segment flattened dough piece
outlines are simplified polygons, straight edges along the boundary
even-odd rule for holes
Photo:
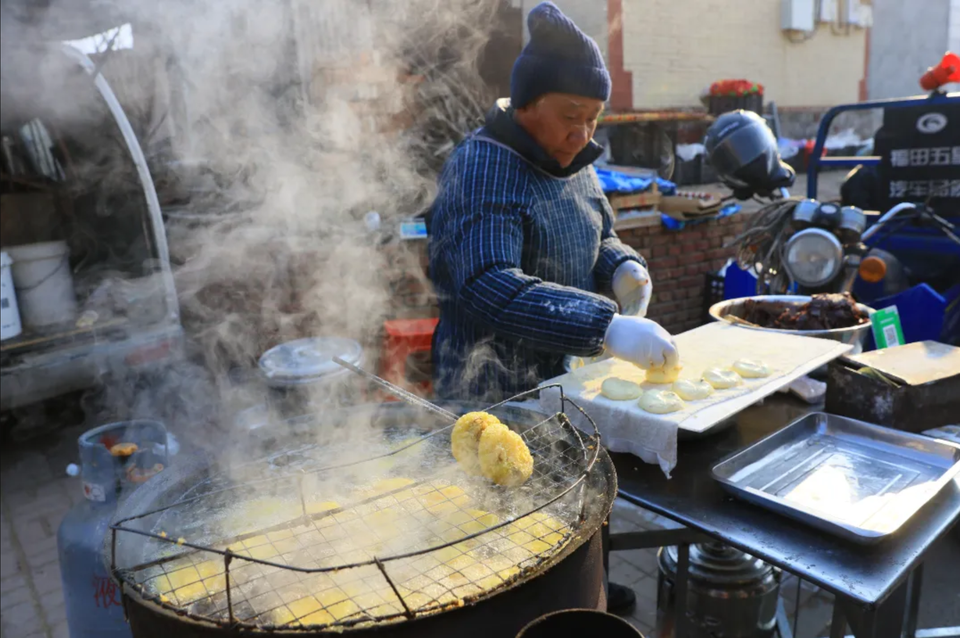
[[[745,359],[740,359],[733,363],[732,369],[744,378],[763,378],[770,375],[770,370],[768,366],[761,361]]]
[[[673,383],[672,389],[679,397],[685,401],[690,401],[706,399],[714,392],[714,388],[708,382],[701,380],[696,380],[680,379]]]
[[[742,380],[740,376],[732,370],[720,368],[711,368],[704,371],[702,379],[708,383],[713,387],[717,389],[725,389],[732,388],[740,384]]]
[[[650,391],[643,394],[639,402],[639,406],[646,411],[655,414],[665,414],[681,410],[683,407],[683,402],[679,396],[675,393],[670,391]]]
[[[667,384],[672,383],[678,379],[682,366],[678,366],[670,369],[662,368],[657,368],[646,370],[646,381],[656,384]]]
[[[616,401],[636,400],[642,395],[642,390],[639,385],[630,381],[623,379],[611,377],[603,381],[601,385],[601,394],[607,398]]]

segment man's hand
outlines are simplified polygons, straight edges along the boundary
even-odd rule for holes
[[[670,334],[658,324],[644,318],[615,314],[606,331],[604,345],[605,349],[615,357],[628,361],[644,369],[661,368],[671,369],[679,366],[679,355],[678,350]]]
[[[629,260],[619,265],[615,272],[612,281],[613,291],[621,307],[621,314],[628,316],[645,316],[652,292],[652,283],[646,268],[636,261]]]

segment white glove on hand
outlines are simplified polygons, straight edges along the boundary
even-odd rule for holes
[[[628,260],[617,267],[613,277],[612,284],[613,291],[621,307],[622,315],[645,316],[652,292],[652,283],[646,268],[636,261]]]
[[[605,349],[615,357],[632,363],[644,369],[663,368],[669,369],[679,366],[679,355],[678,350],[670,334],[658,324],[650,320],[638,317],[615,314],[606,331],[604,343]]]

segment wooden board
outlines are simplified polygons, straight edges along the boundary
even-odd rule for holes
[[[739,388],[716,391],[709,399],[685,403],[684,410],[666,415],[656,415],[645,412],[633,401],[614,402],[600,395],[600,387],[604,379],[611,377],[623,378],[640,383],[644,389],[669,389],[669,386],[646,383],[644,370],[620,360],[609,359],[588,365],[550,381],[561,385],[565,393],[582,404],[597,421],[608,418],[621,422],[628,421],[636,427],[672,426],[693,432],[703,432],[804,375],[849,351],[852,346],[835,341],[743,328],[724,323],[715,322],[675,336],[683,367],[681,378],[698,379],[704,370],[711,367],[727,367],[740,358],[762,360],[771,368],[772,374],[767,378],[747,380]]]
[[[661,203],[661,196],[655,180],[648,191],[638,193],[626,194],[610,194],[609,199],[610,203],[615,212],[623,210],[642,208],[656,206]]]
[[[681,221],[690,219],[718,214],[723,208],[724,200],[717,194],[697,194],[680,192],[677,196],[664,196],[659,205],[659,210],[665,214]]]

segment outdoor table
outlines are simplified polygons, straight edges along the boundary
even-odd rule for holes
[[[843,637],[847,623],[857,638],[900,637],[902,628],[908,637],[928,638],[960,635],[960,627],[916,631],[916,624],[921,590],[923,557],[930,547],[953,527],[960,515],[960,478],[950,483],[891,538],[871,546],[854,544],[728,495],[711,476],[711,468],[724,457],[780,429],[809,412],[823,410],[777,394],[761,404],[745,409],[725,430],[693,440],[680,440],[677,466],[668,480],[658,466],[646,464],[630,454],[611,454],[617,470],[620,498],[684,525],[683,529],[609,534],[610,551],[677,545],[679,551],[676,597],[675,638],[686,638],[690,628],[686,613],[689,544],[717,540],[744,551],[833,593],[836,597],[830,631],[831,638]],[[782,638],[792,637],[782,604],[778,612],[778,628]]]

